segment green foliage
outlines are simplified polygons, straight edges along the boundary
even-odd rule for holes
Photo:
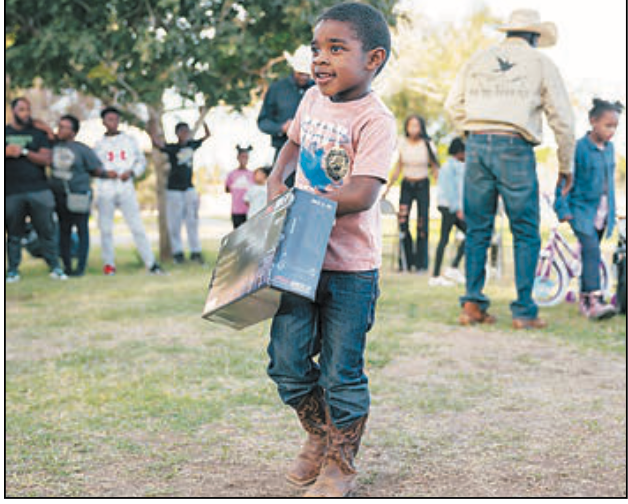
[[[302,44],[309,42],[312,24],[323,9],[338,2],[334,0],[197,1],[185,0],[148,0],[138,3],[121,0],[88,2],[73,0],[46,2],[39,0],[8,0],[5,5],[6,15],[6,69],[16,87],[30,87],[36,77],[41,78],[45,87],[56,90],[71,88],[102,99],[107,102],[159,104],[164,90],[172,86],[186,97],[192,98],[201,93],[208,108],[223,103],[239,108],[250,103],[251,93],[262,88],[264,79],[275,76],[276,71],[269,62],[280,61],[283,51],[292,51]],[[392,21],[393,0],[372,0],[372,4],[383,10]]]
[[[400,21],[397,28],[397,45],[396,56],[391,63],[390,76],[387,83],[386,102],[398,119],[400,128],[407,115],[417,113],[426,118],[429,130],[437,142],[449,134],[451,129],[443,115],[443,104],[450,88],[458,72],[464,64],[475,52],[495,42],[486,32],[486,27],[496,24],[496,20],[486,7],[476,11],[458,25],[451,22],[435,24],[416,12],[408,13],[405,19]]]

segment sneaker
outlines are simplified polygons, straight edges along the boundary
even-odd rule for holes
[[[431,277],[428,282],[429,287],[450,287],[454,286],[454,282],[451,281],[441,276],[437,277]]]
[[[12,270],[7,272],[6,279],[5,278],[6,283],[15,283],[20,281],[20,276],[17,270]]]
[[[190,255],[190,260],[196,262],[201,265],[205,265],[205,261],[203,256],[201,252],[192,252]]]
[[[444,273],[444,275],[447,279],[451,280],[460,284],[465,284],[466,280],[465,276],[462,273],[459,269],[455,268],[447,268]]]
[[[104,275],[108,276],[112,276],[115,275],[116,271],[116,270],[115,266],[107,264],[103,267],[103,271]]]
[[[173,254],[173,263],[179,265],[184,263],[185,262],[185,258],[183,253],[175,253],[177,254]]]
[[[152,275],[164,275],[165,273],[165,271],[161,268],[159,264],[155,262],[151,267],[148,272]]]
[[[614,306],[610,304],[604,303],[603,297],[601,293],[591,293],[589,296],[589,303],[588,318],[595,320],[603,320],[614,317],[617,313]]]
[[[64,272],[61,268],[57,267],[53,268],[55,269],[52,269],[49,276],[54,280],[60,280],[64,281],[68,279],[67,275]]]

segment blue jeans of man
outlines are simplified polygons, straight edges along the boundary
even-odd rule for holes
[[[496,214],[498,195],[502,198],[509,221],[514,243],[515,278],[517,291],[517,300],[510,304],[513,319],[535,319],[538,315],[538,308],[532,297],[535,270],[541,245],[539,227],[540,221],[539,188],[534,151],[532,145],[520,137],[488,134],[472,134],[467,144],[464,190],[464,211],[467,224],[466,257],[466,294],[461,299],[461,303],[474,302],[484,311],[490,306],[490,300],[483,293],[485,282],[485,266]]]
[[[345,427],[367,414],[370,406],[370,397],[367,377],[364,371],[364,355],[367,333],[373,325],[376,302],[379,293],[378,284],[378,272],[374,270],[363,272],[341,272],[323,271],[314,302],[292,294],[283,294],[279,309],[272,322],[270,343],[268,349],[270,359],[268,374],[277,386],[280,397],[284,403],[296,409],[303,398],[319,387],[323,389],[333,423],[339,428]]]

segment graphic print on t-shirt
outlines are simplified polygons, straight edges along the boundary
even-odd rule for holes
[[[75,161],[75,155],[73,151],[67,147],[55,146],[53,149],[53,158],[52,162],[53,168],[53,175],[57,178],[64,180],[70,180],[72,177],[72,167]]]
[[[177,157],[177,162],[179,166],[191,166],[194,154],[194,148],[186,147],[179,150],[176,155]]]
[[[351,163],[350,157],[347,151],[350,144],[350,136],[348,127],[339,124],[313,119],[307,116],[301,123],[301,132],[300,136],[301,144],[299,162],[302,172],[312,187],[322,192],[326,192],[342,186],[344,178],[349,174]]]

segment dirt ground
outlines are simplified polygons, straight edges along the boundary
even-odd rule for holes
[[[517,337],[472,329],[454,330],[443,325],[443,330],[410,335],[412,346],[426,351],[400,356],[370,376],[374,399],[368,428],[358,460],[360,471],[358,497],[626,497],[626,366],[624,357],[580,350],[548,338],[526,334]],[[301,439],[296,422],[285,423],[281,414],[251,410],[248,433],[228,424],[211,426],[213,439],[227,438],[228,448],[168,436],[147,440],[151,450],[167,451],[180,457],[175,469],[165,482],[162,471],[145,471],[146,459],[141,453],[80,474],[85,487],[98,496],[297,497],[304,492],[286,484],[282,476]],[[271,430],[286,430],[278,438]]]

